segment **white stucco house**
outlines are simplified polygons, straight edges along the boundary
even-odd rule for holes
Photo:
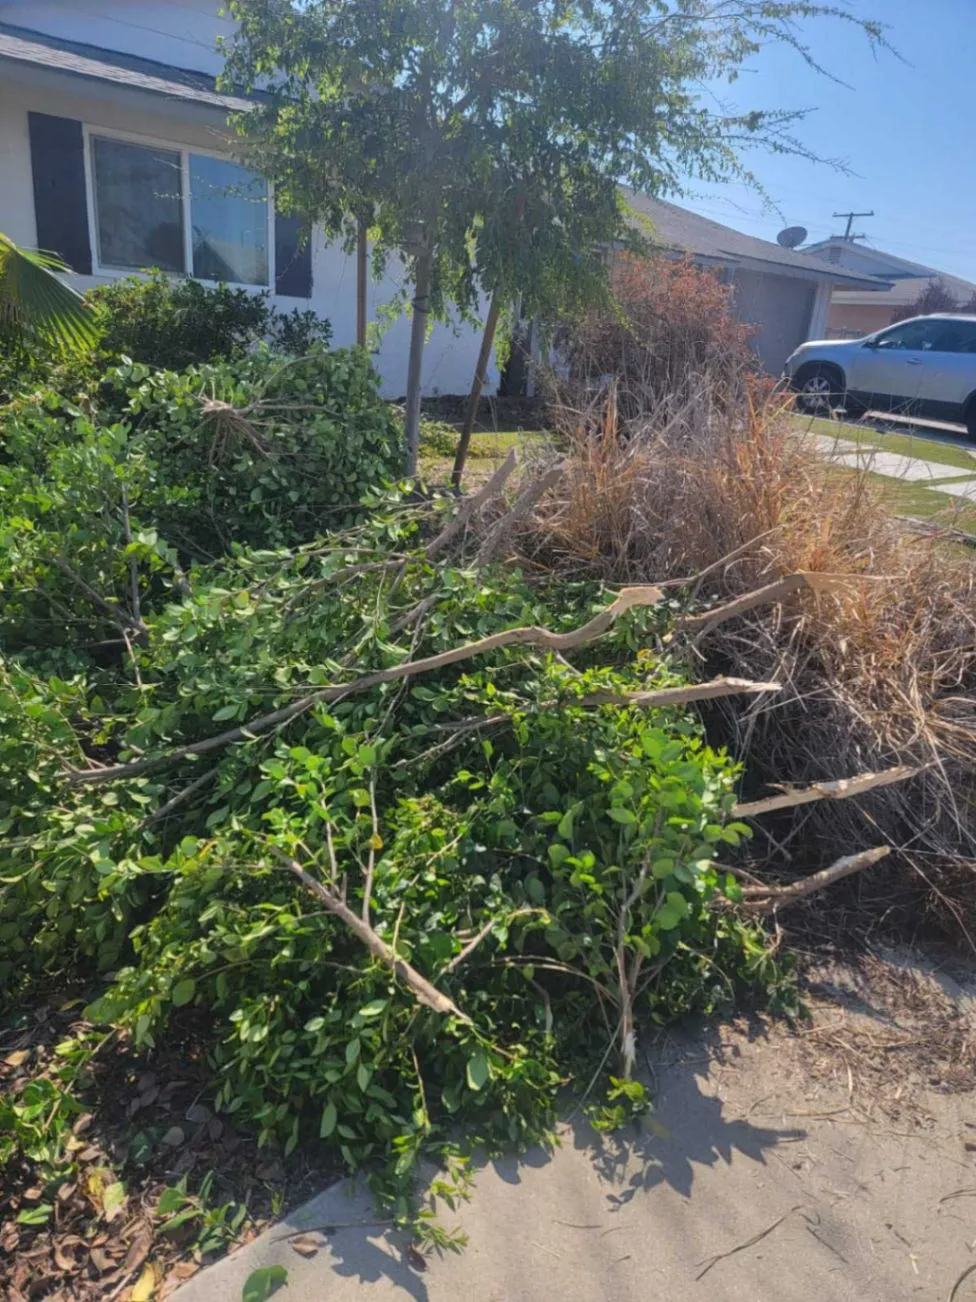
[[[0,230],[19,243],[59,253],[76,272],[71,282],[81,289],[155,265],[177,274],[271,290],[276,307],[310,309],[331,320],[336,346],[355,341],[355,260],[315,231],[310,242],[299,241],[296,220],[278,218],[266,183],[236,165],[226,115],[247,102],[215,91],[215,79],[223,64],[216,37],[233,32],[229,19],[218,16],[219,0],[0,0]],[[481,343],[478,330],[435,325],[425,351],[423,384],[425,395],[467,393]],[[404,394],[410,322],[402,316],[385,331],[375,359],[387,397]],[[370,283],[369,319],[396,297],[398,268],[392,265],[384,281]],[[488,374],[488,393],[498,385],[495,367]]]
[[[355,261],[318,231],[302,242],[296,220],[278,217],[266,182],[236,164],[227,113],[246,106],[246,100],[217,92],[215,80],[223,65],[216,41],[232,34],[231,21],[219,14],[220,0],[0,0],[0,230],[20,243],[58,253],[74,270],[73,283],[84,288],[149,267],[271,291],[280,309],[309,308],[330,319],[337,346],[355,341]],[[778,374],[786,357],[801,341],[823,334],[833,288],[870,291],[881,287],[876,279],[758,240],[669,204],[632,195],[631,202],[650,222],[665,251],[690,253],[703,265],[719,267],[734,283],[738,315],[757,326],[753,346],[766,369]],[[470,385],[480,340],[478,330],[437,325],[425,351],[423,385],[426,395],[466,393]],[[410,323],[402,317],[386,330],[376,358],[386,396],[404,393]],[[383,281],[370,284],[369,318],[397,295],[397,267]],[[494,392],[499,376],[492,366],[485,391]]]

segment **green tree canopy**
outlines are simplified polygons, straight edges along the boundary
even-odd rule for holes
[[[254,109],[238,118],[250,157],[274,182],[280,201],[337,231],[350,232],[349,217],[369,215],[379,259],[394,251],[405,260],[413,286],[414,327],[407,387],[407,472],[415,470],[423,339],[428,311],[474,310],[480,293],[516,285],[536,303],[599,271],[592,249],[627,237],[630,227],[619,184],[654,195],[678,191],[688,176],[713,181],[748,175],[741,152],[750,147],[805,153],[790,131],[800,115],[790,110],[726,112],[703,90],[708,84],[733,79],[741,65],[767,42],[785,42],[811,64],[815,60],[801,36],[800,21],[827,17],[858,26],[874,44],[884,43],[880,26],[856,19],[846,7],[800,0],[356,0],[230,0],[239,29],[230,47],[225,78],[261,91]]]

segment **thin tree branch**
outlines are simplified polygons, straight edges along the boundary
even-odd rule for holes
[[[145,818],[140,826],[140,830],[145,829],[164,819],[215,778],[220,770],[218,765],[202,774],[168,801],[156,811]]]
[[[472,1022],[451,1000],[434,986],[379,937],[376,932],[323,884],[310,875],[296,860],[271,847],[309,892],[316,896],[328,911],[340,919],[377,959],[389,966],[397,977],[410,989],[419,1003],[444,1015],[456,1017],[469,1026]]]
[[[740,803],[733,808],[732,816],[736,818],[752,817],[825,799],[836,800],[852,798],[874,789],[910,779],[921,771],[919,767],[897,766],[885,771],[865,773],[851,778],[815,783],[805,788],[788,790],[782,794],[753,802]]]
[[[549,488],[555,485],[563,476],[564,470],[562,464],[549,469],[546,473],[531,480],[518,497],[510,509],[492,525],[475,558],[475,566],[480,569],[492,560],[517,522],[525,517]]]
[[[442,976],[453,971],[464,962],[498,924],[509,924],[518,917],[537,914],[545,914],[547,910],[535,908],[523,908],[506,915],[493,918],[447,963],[441,971]]]
[[[362,921],[369,926],[370,916],[370,907],[377,849],[379,840],[379,827],[375,794],[375,776],[371,776],[369,791],[372,826],[368,860],[365,878],[362,911]]]
[[[445,527],[428,546],[424,554],[426,559],[430,560],[451,543],[462,532],[473,514],[493,496],[499,492],[517,464],[516,451],[512,448],[502,464],[482,487],[474,494],[464,498],[457,512]]]
[[[841,858],[828,868],[783,887],[743,887],[743,906],[758,912],[770,912],[793,903],[825,888],[848,876],[872,866],[890,854],[892,846],[886,845]]]
[[[77,783],[103,782],[135,776],[191,755],[202,754],[242,740],[248,740],[303,713],[317,704],[335,701],[384,683],[397,681],[433,671],[509,646],[535,646],[554,651],[571,650],[600,636],[608,630],[618,616],[633,607],[655,605],[662,595],[657,587],[641,586],[624,588],[615,601],[583,626],[565,633],[555,633],[537,626],[525,626],[507,630],[435,655],[377,671],[346,683],[326,687],[246,724],[160,755],[96,770],[69,770],[69,781]]]
[[[738,694],[750,694],[780,691],[783,685],[775,681],[759,682],[731,677],[720,677],[703,684],[691,685],[686,687],[619,693],[604,691],[595,692],[581,698],[580,704],[587,706],[597,706],[606,704],[625,705],[648,708],[657,708]]]

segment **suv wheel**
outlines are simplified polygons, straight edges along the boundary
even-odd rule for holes
[[[843,402],[843,393],[839,386],[837,373],[831,369],[818,367],[806,373],[797,386],[797,404],[801,410],[810,414],[829,417],[835,407]]]

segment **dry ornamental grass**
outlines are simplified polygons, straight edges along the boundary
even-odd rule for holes
[[[704,611],[785,577],[800,575],[790,591],[720,623],[692,619],[672,643],[677,654],[694,659],[699,676],[720,673],[785,684],[777,695],[718,702],[709,715],[712,734],[724,738],[745,764],[749,794],[768,795],[768,785],[824,781],[902,765],[922,768],[917,776],[852,800],[805,805],[762,823],[769,836],[754,843],[801,866],[820,867],[832,858],[887,841],[899,851],[885,868],[855,880],[856,899],[876,918],[902,904],[916,920],[921,896],[956,937],[976,949],[976,568],[967,552],[940,537],[907,535],[867,477],[834,472],[796,432],[787,403],[750,374],[736,348],[685,350],[687,357],[705,356],[705,370],[685,370],[662,396],[659,350],[672,344],[647,333],[645,314],[632,313],[630,344],[621,347],[619,319],[607,326],[621,363],[612,370],[612,350],[591,321],[576,342],[568,376],[549,380],[552,424],[568,446],[563,474],[513,532],[513,542],[526,565],[565,576],[597,575],[610,583],[672,583],[687,610]]]

